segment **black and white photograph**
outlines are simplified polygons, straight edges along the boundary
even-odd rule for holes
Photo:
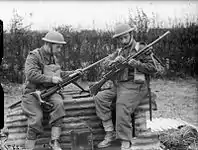
[[[81,1],[77,0],[71,1],[48,1],[37,0],[33,1],[0,1],[0,13],[2,42],[0,43],[2,55],[0,69],[0,80],[3,93],[4,107],[0,132],[0,150],[123,150],[198,150],[198,86],[197,82],[198,76],[198,1],[193,0],[173,1],[138,0],[104,1]]]

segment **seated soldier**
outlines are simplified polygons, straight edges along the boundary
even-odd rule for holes
[[[131,147],[132,132],[131,115],[142,101],[146,98],[148,98],[147,78],[146,77],[147,74],[152,74],[156,72],[156,68],[150,55],[146,55],[138,60],[131,59],[125,64],[126,68],[115,76],[113,80],[114,86],[109,90],[102,91],[97,94],[94,98],[96,107],[96,111],[97,115],[102,121],[103,126],[106,133],[103,141],[98,144],[98,148],[108,147],[115,138],[121,141],[121,150],[129,150]],[[115,29],[115,35],[112,37],[117,39],[120,43],[122,47],[121,49],[117,49],[114,53],[109,56],[104,63],[105,69],[111,69],[113,65],[119,62],[123,62],[128,56],[136,53],[146,45],[136,42],[131,31],[135,30],[127,24],[118,24]],[[114,127],[112,121],[112,117],[111,108],[112,100],[116,98],[116,136],[114,133]]]
[[[30,52],[27,57],[25,64],[25,72],[26,80],[24,86],[22,101],[22,108],[25,114],[27,115],[28,121],[27,138],[25,142],[25,147],[27,150],[31,150],[35,148],[35,144],[36,140],[38,134],[42,133],[43,129],[42,123],[43,117],[43,107],[41,107],[39,100],[29,93],[35,92],[36,90],[40,91],[48,88],[53,86],[58,83],[62,82],[62,78],[63,78],[74,72],[78,73],[80,70],[72,71],[62,71],[60,66],[58,63],[59,61],[56,56],[60,53],[63,45],[67,43],[64,40],[63,35],[54,31],[52,31],[47,33],[43,40],[45,42],[43,46]],[[59,143],[59,140],[61,132],[61,127],[63,123],[63,118],[65,115],[65,111],[63,103],[63,98],[61,93],[55,93],[48,98],[47,102],[54,104],[49,114],[50,118],[49,122],[52,126],[51,131],[51,140],[50,145],[53,150],[62,150]]]

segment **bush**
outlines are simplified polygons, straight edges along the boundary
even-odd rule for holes
[[[160,27],[154,28],[148,27],[152,20],[147,17],[143,10],[137,10],[137,14],[135,18],[129,15],[129,23],[138,26],[137,31],[134,35],[137,40],[142,40],[147,43],[151,42],[164,33],[168,30],[172,33],[170,34],[154,46],[154,51],[157,56],[161,59],[164,64],[168,58],[169,62],[169,67],[167,77],[174,76],[180,76],[184,77],[189,75],[193,76],[196,72],[196,68],[195,65],[198,61],[197,56],[198,50],[197,46],[198,36],[198,25],[194,23],[186,22],[186,24],[179,24],[169,29],[162,28]],[[71,26],[65,26],[60,26],[54,29],[62,33],[65,38],[67,42],[60,56],[62,68],[68,70],[72,70],[85,67],[101,59],[107,55],[113,52],[117,46],[115,41],[111,38],[113,33],[110,31],[84,30],[78,32],[73,30]],[[29,51],[41,46],[42,44],[41,38],[47,33],[45,32],[33,31],[28,28],[23,28],[23,18],[21,17],[15,12],[14,17],[11,23],[11,29],[8,31],[4,31],[4,58],[1,67],[1,79],[7,79],[13,82],[23,83],[24,79],[23,69],[25,60]],[[101,78],[102,72],[103,71],[99,64],[97,66],[89,70],[83,78],[89,81],[95,81]]]

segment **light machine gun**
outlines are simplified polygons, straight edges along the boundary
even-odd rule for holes
[[[59,91],[71,83],[72,83],[78,87],[83,91],[85,91],[82,87],[75,82],[77,80],[83,76],[84,72],[98,64],[107,58],[108,56],[88,66],[81,70],[82,71],[77,73],[75,72],[71,74],[65,79],[60,83],[55,85],[55,86],[49,88],[41,91],[38,90],[34,92],[28,94],[31,94],[36,97],[39,101],[41,105],[45,106],[46,110],[50,110],[53,106],[54,105],[46,101],[46,98]],[[8,107],[11,108],[12,108],[21,103],[21,100],[15,103]]]
[[[165,33],[157,39],[151,43],[147,45],[142,49],[135,54],[134,55],[130,55],[122,62],[120,62],[113,66],[113,67],[110,71],[103,75],[101,80],[100,80],[96,83],[90,87],[90,94],[92,95],[96,95],[100,90],[102,86],[105,82],[109,80],[113,77],[119,72],[123,70],[125,67],[124,63],[125,65],[129,60],[133,58],[134,59],[136,59],[141,55],[145,54],[149,52],[151,47],[155,44],[160,40],[166,36],[166,35],[170,33],[170,31],[168,31]]]

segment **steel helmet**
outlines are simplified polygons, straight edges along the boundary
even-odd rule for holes
[[[113,38],[116,38],[120,36],[130,32],[134,30],[134,28],[132,28],[127,24],[118,24],[117,26],[116,24],[115,31],[115,35],[114,33]]]
[[[48,42],[58,44],[66,44],[66,41],[65,43],[64,38],[62,34],[56,31],[50,31],[45,35],[46,36],[42,38],[42,40]]]

